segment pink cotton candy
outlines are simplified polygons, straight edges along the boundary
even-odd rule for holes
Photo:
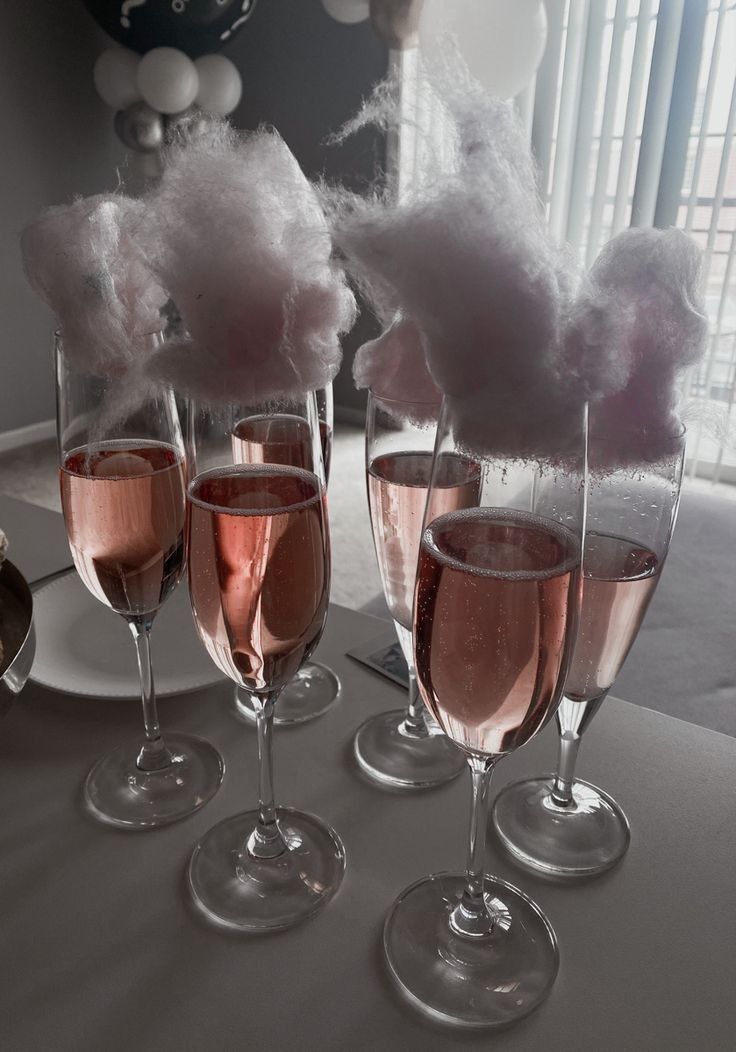
[[[431,417],[436,419],[436,409],[442,397],[442,393],[432,379],[426,367],[424,347],[421,333],[412,320],[398,319],[376,339],[365,344],[359,349],[354,360],[353,373],[356,384],[359,388],[370,388],[376,396],[419,404],[426,404]]]
[[[591,270],[590,277],[604,297],[610,297],[621,311],[629,314],[626,345],[629,373],[617,391],[598,401],[594,408],[595,426],[619,437],[618,450],[622,462],[652,462],[670,455],[679,447],[682,425],[677,409],[677,380],[683,370],[697,363],[704,353],[708,329],[701,289],[701,254],[694,242],[683,231],[634,228],[623,232],[605,246]]]
[[[560,368],[561,380],[567,377],[577,394],[591,400],[596,400],[619,391],[628,381],[633,365],[633,355],[630,343],[630,335],[633,322],[633,311],[628,303],[604,291],[586,280],[571,305],[563,326]]]
[[[270,129],[241,135],[220,121],[203,136],[171,148],[160,185],[147,200],[149,217],[142,233],[153,270],[177,306],[185,335],[168,343],[152,357],[148,374],[166,380],[178,389],[206,401],[262,402],[325,386],[337,373],[341,358],[339,335],[352,327],[356,302],[332,256],[330,232],[316,193],[280,136]]]
[[[322,198],[331,220],[335,240],[342,253],[348,273],[384,330],[379,337],[367,342],[358,349],[353,364],[353,377],[357,387],[404,404],[404,409],[397,403],[393,408],[394,414],[417,423],[436,421],[442,393],[433,380],[427,366],[423,335],[414,320],[402,314],[398,293],[391,276],[379,265],[375,266],[367,248],[377,228],[392,222],[397,211],[395,186],[388,184],[365,198],[336,188],[322,187]],[[397,119],[401,86],[398,75],[393,75],[378,84],[357,115],[345,124],[330,141],[339,143],[369,123],[388,131]]]
[[[458,441],[476,452],[496,452],[514,456],[560,452],[578,435],[583,399],[578,396],[579,414],[571,410],[573,383],[560,375],[560,331],[571,301],[574,268],[548,235],[536,191],[529,152],[510,106],[487,96],[471,79],[454,70],[452,77],[433,73],[433,86],[446,109],[456,150],[452,165],[426,173],[424,187],[405,202],[383,197],[349,201],[337,209],[334,234],[351,274],[384,316],[397,308],[420,332],[430,376],[444,394]],[[372,384],[387,388],[406,372],[387,352],[396,344],[390,337],[361,352],[376,357],[371,370]],[[381,87],[364,111],[370,119],[378,119],[391,94]],[[362,361],[359,382],[369,373]]]
[[[168,298],[152,277],[142,250],[131,231],[142,221],[144,206],[138,201],[116,194],[77,199],[73,204],[48,208],[22,232],[21,244],[24,266],[29,282],[53,310],[63,335],[66,353],[81,368],[99,376],[120,375],[141,352],[143,335],[161,329],[161,308]]]
[[[451,163],[432,166],[431,151],[421,187],[407,200],[398,201],[385,193],[362,199],[343,195],[334,206],[335,237],[350,273],[384,323],[400,312],[403,322],[360,350],[354,371],[357,384],[406,391],[423,348],[429,374],[443,394],[457,441],[473,452],[523,458],[535,456],[557,458],[580,448],[582,408],[587,400],[596,405],[596,421],[606,419],[611,428],[637,436],[632,443],[622,436],[619,448],[622,459],[656,460],[679,439],[680,425],[675,412],[675,383],[678,373],[702,354],[706,326],[699,294],[699,252],[689,237],[677,231],[631,230],[617,237],[604,249],[589,275],[580,280],[570,254],[553,243],[537,193],[531,156],[510,105],[488,97],[453,58],[442,70],[424,71],[419,91],[433,90],[454,147]],[[348,132],[370,121],[386,126],[397,120],[395,83],[381,84],[347,128]],[[416,136],[431,135],[432,129],[416,128]]]

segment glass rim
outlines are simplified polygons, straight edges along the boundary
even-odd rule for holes
[[[674,441],[680,441],[688,435],[688,426],[681,420],[677,429],[670,430],[666,428],[651,428],[646,426],[636,427],[630,426],[619,428],[615,433],[607,430],[598,430],[595,424],[588,421],[588,441],[603,442],[609,444],[633,435],[642,435],[654,437],[662,436],[668,437]]]
[[[444,396],[441,392],[436,400],[420,399],[413,398],[409,399],[391,397],[382,394],[370,386],[368,390],[369,395],[376,400],[387,403],[391,405],[413,405],[439,408],[442,404]]]
[[[163,327],[157,329],[139,333],[134,333],[132,336],[133,339],[149,336],[164,335],[165,331]],[[60,327],[56,327],[53,332],[54,338],[57,340],[64,340],[64,335],[63,331]]]

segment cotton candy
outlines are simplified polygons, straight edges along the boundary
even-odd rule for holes
[[[398,309],[420,334],[428,372],[445,397],[458,441],[478,452],[492,451],[521,456],[564,448],[579,431],[583,398],[578,396],[579,413],[571,412],[571,384],[560,380],[561,321],[569,309],[574,278],[570,260],[549,238],[537,194],[528,149],[509,105],[489,97],[469,78],[456,75],[439,82],[435,73],[434,85],[450,119],[455,151],[451,163],[424,174],[424,187],[409,200],[399,202],[389,194],[341,204],[335,216],[334,235],[352,276],[383,318]],[[409,371],[386,352],[395,346],[397,358],[402,346],[390,329],[385,338],[362,350],[355,376],[360,385],[370,373],[372,384],[387,389]],[[382,86],[364,108],[364,119],[380,120],[393,95]],[[417,384],[424,387],[425,379],[417,374]],[[418,357],[412,345],[409,361]],[[364,359],[376,357],[369,369]]]
[[[457,442],[477,454],[560,458],[580,448],[583,406],[594,405],[596,426],[610,427],[621,440],[611,445],[622,462],[656,460],[677,446],[682,428],[675,409],[677,376],[703,354],[706,326],[699,286],[700,253],[690,238],[678,231],[630,230],[606,246],[588,275],[580,275],[568,249],[558,247],[550,236],[537,191],[530,151],[509,104],[488,97],[453,57],[444,68],[424,72],[419,88],[442,100],[452,155],[422,173],[422,186],[406,201],[389,192],[337,199],[332,212],[335,238],[351,275],[383,323],[392,322],[381,337],[360,349],[353,374],[358,385],[400,392],[425,386],[420,350],[432,381],[442,393]],[[396,83],[381,84],[347,128],[348,133],[370,120],[388,128],[398,120]],[[431,136],[431,129],[417,128],[415,134]]]
[[[353,376],[358,387],[371,389],[377,396],[416,404],[412,411],[416,419],[417,405],[426,404],[431,418],[436,418],[436,409],[443,395],[432,379],[426,367],[423,337],[414,322],[409,319],[398,318],[378,338],[363,345],[357,352],[353,367]]]
[[[618,436],[620,458],[632,461],[655,461],[670,455],[679,447],[682,425],[677,409],[677,380],[683,370],[697,363],[704,353],[707,338],[708,324],[701,289],[701,254],[694,242],[683,231],[634,228],[623,232],[605,246],[591,270],[590,277],[604,297],[610,297],[629,317],[626,351],[628,374],[615,392],[597,402],[595,409],[596,426]]]
[[[224,122],[215,122],[207,133],[170,150],[159,187],[146,199],[147,223],[141,233],[151,267],[177,306],[184,335],[169,341],[150,361],[148,374],[204,401],[262,402],[322,387],[336,376],[341,361],[340,334],[350,329],[356,313],[355,300],[332,256],[330,232],[317,195],[281,137],[270,129],[239,135]]]
[[[145,335],[161,329],[161,309],[168,296],[154,280],[139,242],[133,234],[133,229],[145,220],[142,202],[117,194],[78,199],[73,204],[48,208],[23,231],[21,239],[23,262],[29,282],[51,307],[64,338],[65,352],[78,368],[100,376],[121,375],[141,353]]]

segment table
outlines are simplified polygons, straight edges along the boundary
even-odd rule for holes
[[[278,801],[314,811],[335,825],[348,848],[348,873],[339,895],[320,916],[289,932],[259,938],[225,935],[207,926],[188,904],[182,872],[194,841],[220,818],[256,803],[255,731],[235,718],[230,684],[159,702],[163,725],[210,737],[224,755],[229,769],[219,795],[200,813],[174,826],[146,833],[122,833],[96,824],[81,811],[81,782],[92,761],[121,739],[141,733],[137,703],[65,697],[30,683],[0,727],[0,1048],[11,1050],[285,1049],[434,1050],[500,1045],[511,1050],[731,1049],[736,1031],[733,880],[735,858],[736,740],[612,699],[602,708],[580,754],[580,775],[597,781],[620,800],[632,822],[632,848],[618,869],[594,880],[563,887],[518,869],[490,839],[488,869],[517,883],[543,906],[559,935],[562,962],[551,997],[534,1015],[503,1035],[473,1034],[436,1027],[405,1005],[385,978],[379,949],[385,909],[404,885],[431,871],[462,866],[469,795],[468,778],[429,792],[407,794],[380,789],[363,779],[351,759],[353,729],[373,712],[402,704],[402,692],[344,654],[384,630],[386,622],[333,606],[319,653],[341,676],[344,696],[335,708],[313,724],[276,730],[276,772]],[[70,564],[60,516],[1,496],[0,509],[18,561],[31,581]],[[497,785],[551,768],[555,729],[551,728],[499,765]]]
[[[489,844],[488,869],[517,883],[541,904],[558,934],[561,968],[550,998],[536,1013],[502,1035],[472,1034],[434,1026],[402,1001],[384,975],[379,942],[384,913],[398,892],[419,876],[463,864],[469,794],[468,778],[428,792],[402,793],[382,790],[363,780],[351,760],[353,729],[371,713],[402,704],[401,690],[345,656],[345,651],[382,630],[384,622],[334,606],[318,656],[336,670],[344,685],[341,702],[316,722],[275,732],[277,800],[312,811],[332,823],[345,841],[349,864],[338,898],[314,919],[284,934],[253,937],[224,934],[209,927],[189,905],[182,876],[192,845],[213,823],[256,802],[255,731],[235,718],[230,684],[160,702],[162,724],[207,737],[221,750],[228,768],[221,792],[203,811],[175,825],[145,833],[124,833],[95,824],[80,808],[80,784],[93,759],[140,728],[139,706],[134,702],[71,698],[30,684],[0,727],[0,1047],[10,1052],[152,1050],[435,1050],[500,1047],[510,1050],[708,1050],[733,1048],[736,1029],[734,866],[736,859],[736,740],[621,702],[606,702],[581,752],[579,774],[599,782],[621,802],[632,823],[632,847],[619,868],[594,880],[563,887],[521,871]],[[496,784],[551,768],[554,754],[554,727],[498,766]]]
[[[0,526],[7,535],[9,543],[8,557],[30,583],[72,567],[72,559],[61,514],[5,495],[0,495]]]

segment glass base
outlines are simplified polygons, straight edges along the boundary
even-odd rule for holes
[[[575,780],[573,787],[573,804],[568,807],[558,806],[550,796],[555,776],[550,776],[512,783],[497,795],[492,812],[493,824],[502,844],[516,860],[533,869],[564,878],[587,876],[603,872],[618,863],[628,849],[630,838],[628,820],[618,804],[602,790],[584,781]]]
[[[302,666],[293,679],[281,693],[275,706],[274,724],[279,726],[303,723],[323,715],[340,697],[341,685],[336,673],[321,663],[309,662]],[[256,718],[251,696],[239,688],[235,690],[235,701],[237,713],[253,724]]]
[[[214,747],[202,739],[181,734],[170,734],[164,738],[173,762],[163,770],[145,773],[137,768],[136,761],[141,748],[140,743],[120,746],[99,760],[88,774],[84,787],[84,798],[87,809],[99,820],[114,826],[131,829],[151,829],[176,821],[197,811],[213,797],[222,783],[225,767],[223,759]]]
[[[354,755],[362,770],[373,780],[388,786],[411,789],[426,788],[442,784],[457,777],[467,766],[463,753],[444,734],[431,734],[425,737],[412,737],[403,731],[406,709],[382,713],[369,719],[360,726],[354,738]]]
[[[212,923],[243,932],[263,932],[287,929],[311,916],[329,902],[339,888],[345,872],[346,858],[342,842],[332,829],[315,816],[288,808],[277,808],[277,820],[289,850],[274,859],[258,860],[244,852],[244,845],[258,821],[258,810],[241,813],[224,820],[208,831],[195,847],[188,866],[188,885],[195,903]]]
[[[485,899],[498,920],[490,936],[475,939],[455,935],[449,926],[450,914],[462,896],[465,880],[464,873],[441,873],[424,878],[408,887],[395,902],[386,918],[383,936],[384,952],[390,975],[404,996],[417,1008],[437,1021],[475,1029],[504,1027],[528,1015],[548,996],[557,974],[559,957],[555,935],[542,911],[519,890],[496,878],[485,876]]]

